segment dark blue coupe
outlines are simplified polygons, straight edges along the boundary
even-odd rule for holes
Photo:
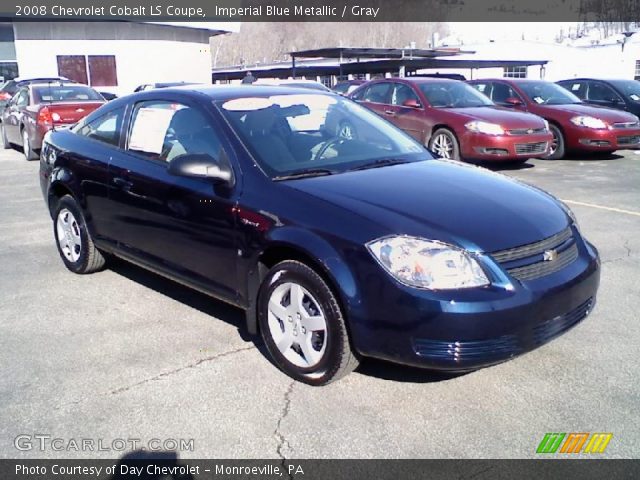
[[[498,363],[542,345],[580,322],[593,308],[599,281],[598,251],[582,237],[571,211],[554,197],[538,189],[476,167],[436,159],[419,143],[370,111],[339,95],[287,87],[238,86],[173,88],[137,93],[108,103],[71,128],[48,133],[41,152],[40,184],[53,220],[55,238],[63,263],[74,273],[89,273],[103,268],[108,252],[244,309],[249,332],[260,333],[275,363],[292,378],[314,385],[323,385],[352,371],[361,357],[376,357],[404,364],[444,370],[469,370]]]

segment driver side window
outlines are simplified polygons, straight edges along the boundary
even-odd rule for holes
[[[420,104],[419,98],[412,88],[407,85],[398,83],[395,85],[392,93],[391,104],[397,106],[402,106],[409,100],[413,100],[419,104]]]
[[[219,161],[221,157],[221,143],[210,121],[198,110],[192,107],[174,102],[166,101],[146,101],[136,104],[133,112],[127,149],[150,159],[162,162],[169,162],[178,156],[188,154],[206,154]]]

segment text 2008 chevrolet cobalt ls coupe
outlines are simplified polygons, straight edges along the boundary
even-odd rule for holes
[[[291,88],[247,86],[157,90],[139,93],[110,102],[67,131],[55,131],[48,136],[41,154],[41,186],[53,219],[55,237],[63,263],[74,273],[88,273],[104,267],[104,253],[114,254],[244,309],[249,330],[262,336],[277,366],[294,378],[317,386],[335,380],[355,368],[360,357],[376,357],[404,364],[447,370],[469,370],[497,363],[537,347],[569,329],[589,314],[600,282],[597,250],[582,237],[570,210],[553,197],[537,189],[475,167],[435,159],[416,141],[373,113],[338,95]]]

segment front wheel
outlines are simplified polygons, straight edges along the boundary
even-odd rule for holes
[[[560,129],[556,125],[550,124],[549,128],[553,136],[550,147],[548,155],[543,158],[550,160],[560,159],[564,156],[565,152],[565,144],[564,137]]]
[[[458,142],[453,132],[445,128],[440,128],[433,133],[429,141],[428,148],[440,158],[458,160],[460,159],[460,151]]]
[[[359,361],[351,348],[343,315],[336,298],[326,283],[315,271],[304,264],[296,261],[284,261],[271,268],[263,282],[258,301],[258,320],[262,336],[268,350],[277,366],[288,375],[297,380],[315,386],[325,385],[344,376],[357,367]]]
[[[55,207],[54,220],[54,234],[60,256],[66,266],[70,271],[80,274],[92,273],[103,268],[106,262],[100,251],[96,248],[88,230],[80,208],[71,195],[64,195]]]

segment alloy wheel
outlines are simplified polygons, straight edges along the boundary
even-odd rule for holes
[[[80,257],[82,247],[82,243],[79,224],[74,216],[66,207],[59,212],[56,223],[57,234],[57,238],[60,249],[67,260],[76,263]]]
[[[559,140],[557,135],[555,131],[553,129],[552,132],[552,140],[549,147],[549,151],[548,156],[552,156],[557,151]]]
[[[439,134],[434,140],[432,145],[432,149],[439,157],[449,159],[452,157],[453,148],[453,144],[451,140],[447,135],[443,134]]]
[[[295,282],[286,282],[274,289],[268,301],[268,325],[270,335],[281,354],[294,365],[301,368],[311,368],[317,365],[323,358],[327,345],[327,322],[317,299],[305,288]]]

